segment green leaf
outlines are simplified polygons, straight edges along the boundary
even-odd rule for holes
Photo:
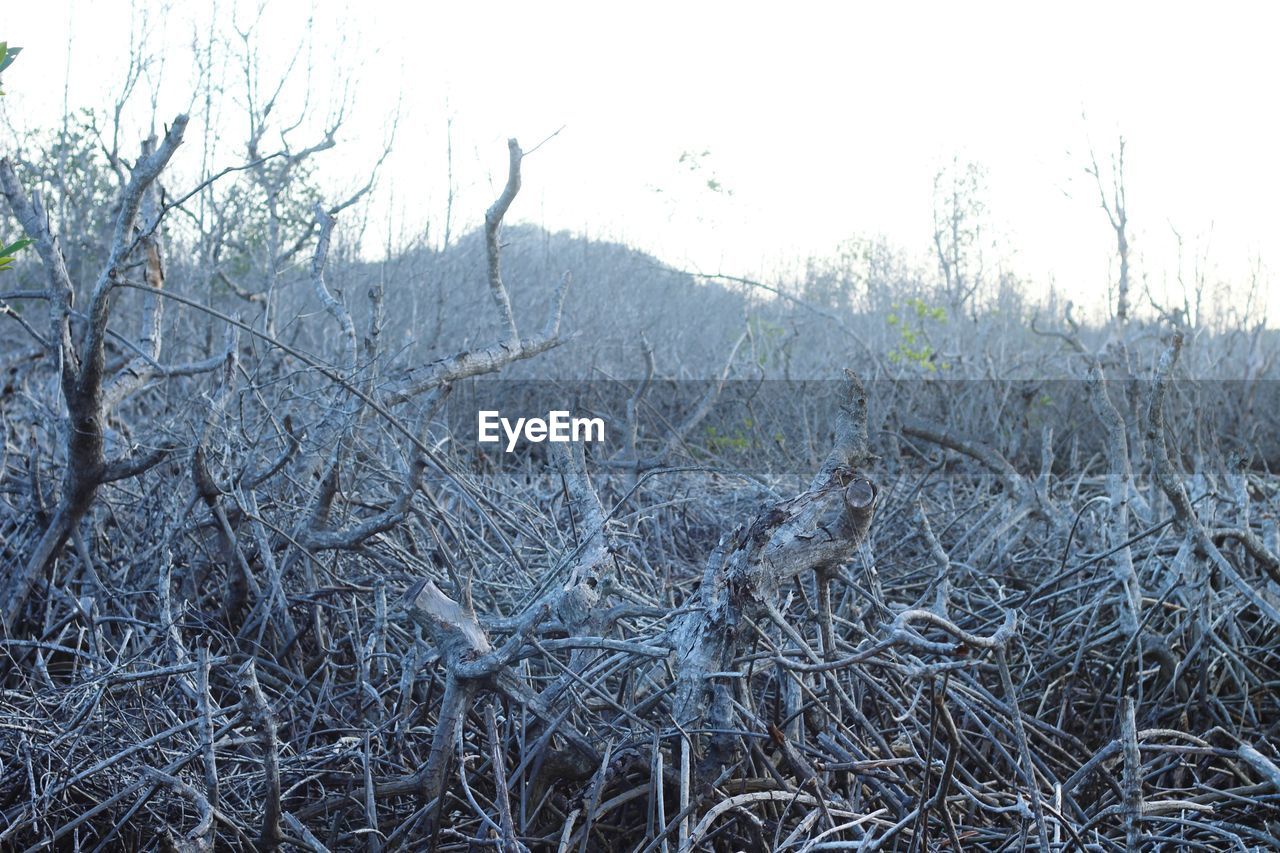
[[[31,244],[33,240],[24,238],[0,249],[0,272],[3,272],[11,266],[15,260],[13,254],[25,248]]]
[[[2,72],[12,64],[23,48],[18,47],[8,47],[6,43],[0,43],[0,72]]]
[[[10,256],[30,245],[33,241],[28,238],[23,238],[7,246],[0,248],[0,257],[5,257]]]

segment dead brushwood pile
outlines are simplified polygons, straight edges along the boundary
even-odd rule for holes
[[[1230,387],[1188,385],[1187,353],[1199,344],[1177,328],[1140,336],[1119,325],[1098,353],[1070,326],[1026,358],[1066,385],[992,377],[976,356],[969,383],[892,375],[874,355],[849,356],[850,371],[794,402],[797,413],[823,393],[831,416],[783,469],[765,471],[750,458],[765,446],[704,429],[735,359],[657,434],[623,422],[618,446],[564,445],[495,467],[436,417],[460,385],[559,347],[563,281],[537,334],[523,331],[502,276],[499,227],[520,186],[521,148],[511,141],[508,184],[485,218],[486,280],[500,333],[495,341],[399,374],[385,370],[383,290],[371,287],[365,319],[325,280],[335,209],[318,207],[308,282],[324,332],[312,347],[220,311],[165,280],[154,180],[183,139],[180,118],[134,168],[107,260],[82,314],[45,211],[6,162],[0,169],[6,201],[39,249],[44,286],[8,297],[42,305],[5,331],[4,382],[0,476],[0,849],[613,850],[1280,849],[1280,577],[1274,375]],[[164,307],[226,332],[220,351],[179,365],[166,363]],[[111,312],[124,290],[143,300],[139,319]],[[643,403],[655,360],[644,342],[649,377],[636,383],[631,414]]]

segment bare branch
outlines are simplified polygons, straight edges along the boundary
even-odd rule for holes
[[[520,338],[505,285],[501,273],[499,235],[500,225],[521,186],[521,168],[522,153],[516,138],[508,139],[509,157],[509,170],[506,184],[500,196],[485,213],[485,233],[487,254],[489,287],[505,334],[504,345],[515,350],[520,347]]]

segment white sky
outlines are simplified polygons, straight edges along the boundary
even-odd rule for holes
[[[265,68],[278,68],[299,50],[308,14],[314,15],[313,76],[321,97],[342,73],[353,77],[357,102],[337,149],[319,162],[334,186],[358,186],[381,147],[384,120],[402,103],[396,150],[383,175],[369,236],[443,226],[446,122],[452,118],[458,216],[476,223],[504,172],[507,135],[530,147],[563,126],[564,130],[525,162],[525,189],[512,218],[626,241],[681,267],[759,276],[796,268],[805,255],[828,255],[848,236],[880,236],[923,257],[931,240],[932,175],[955,156],[983,163],[988,173],[988,206],[1010,266],[1041,288],[1052,281],[1081,302],[1105,294],[1114,242],[1084,169],[1090,139],[1102,159],[1124,133],[1137,272],[1158,288],[1177,272],[1171,225],[1185,235],[1188,255],[1208,249],[1210,278],[1242,282],[1254,259],[1280,264],[1280,124],[1275,87],[1280,78],[1280,7],[1273,5],[1090,4],[966,3],[507,3],[309,3],[273,0],[258,31]],[[71,105],[105,104],[124,73],[131,6],[121,2],[51,0],[5,16],[3,37],[27,50],[5,78],[7,109],[25,127],[50,126],[61,115],[64,78]],[[153,43],[164,58],[159,112],[170,116],[189,101],[192,33],[230,22],[234,0],[178,4],[152,17]],[[699,178],[678,165],[681,152],[710,150]],[[1270,285],[1270,321],[1280,320],[1280,286]],[[733,194],[716,194],[701,182],[712,175]],[[151,108],[142,98],[131,114],[145,124]],[[244,132],[233,124],[222,129],[236,146]],[[223,152],[228,164],[244,154],[237,147]]]

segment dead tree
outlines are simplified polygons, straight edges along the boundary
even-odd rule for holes
[[[522,336],[513,313],[507,287],[501,272],[500,231],[503,220],[520,188],[523,153],[516,138],[508,139],[509,158],[508,177],[502,193],[488,209],[485,216],[485,234],[488,269],[487,282],[500,324],[502,337],[490,346],[468,350],[437,360],[416,371],[406,386],[388,396],[386,400],[388,405],[403,403],[423,393],[455,381],[497,371],[514,362],[530,358],[558,346],[561,342],[559,329],[564,297],[570,282],[566,274],[552,300],[544,328],[537,334]]]
[[[107,460],[104,431],[113,406],[155,376],[188,374],[217,368],[221,356],[206,363],[167,368],[160,364],[160,311],[154,293],[146,304],[138,357],[112,376],[108,375],[104,350],[115,288],[126,282],[131,264],[140,259],[149,285],[158,289],[163,283],[163,262],[157,235],[163,209],[146,197],[183,140],[188,116],[179,114],[158,145],[150,141],[119,194],[119,209],[108,256],[92,290],[84,324],[77,324],[74,288],[39,192],[28,197],[8,159],[0,160],[0,183],[9,206],[35,244],[48,281],[49,327],[50,355],[59,362],[62,397],[66,407],[65,438],[66,465],[60,497],[47,528],[31,555],[7,577],[0,598],[0,621],[10,630],[19,618],[33,585],[43,576],[90,507],[102,485],[138,475],[157,464],[169,451],[163,447],[129,457]]]
[[[853,373],[848,371],[833,449],[807,491],[794,498],[772,505],[748,525],[740,526],[722,538],[708,562],[696,600],[698,605],[673,627],[671,640],[676,654],[677,674],[673,704],[674,721],[687,731],[705,727],[721,732],[733,729],[733,701],[723,675],[732,669],[744,620],[758,613],[775,612],[779,587],[804,572],[822,572],[847,562],[867,534],[875,509],[877,490],[873,483],[859,475],[858,468],[867,462],[867,399],[861,383]],[[727,735],[715,735],[709,757],[712,764],[727,762],[733,745]],[[688,770],[695,747],[687,737],[682,742],[682,770]]]
[[[490,346],[462,352],[430,364],[405,386],[386,395],[382,402],[387,407],[402,404],[429,392],[439,392],[458,380],[499,371],[510,364],[539,354],[561,344],[560,322],[568,278],[563,279],[554,297],[542,332],[521,338],[500,267],[499,232],[504,217],[520,188],[523,153],[516,139],[508,139],[509,165],[507,181],[498,200],[486,212],[488,284],[503,330],[503,338]],[[352,429],[359,404],[373,401],[373,388],[346,384],[339,392],[357,397],[345,410],[335,402],[327,419],[339,422],[318,445],[333,448],[318,488],[308,503],[312,507],[307,525],[297,533],[300,542],[309,548],[350,549],[397,524],[405,515],[415,484],[413,482],[389,510],[343,531],[333,529],[327,518],[337,486],[339,452],[346,433]],[[346,374],[354,375],[357,370],[357,344],[355,328],[347,307],[325,284],[324,272],[334,221],[324,210],[318,210],[319,237],[312,263],[312,281],[319,300],[343,330]],[[366,352],[368,362],[376,362],[376,352]],[[366,342],[372,347],[377,335],[371,334]]]
[[[1177,331],[1158,364],[1149,399],[1146,416],[1146,437],[1152,457],[1153,478],[1173,506],[1177,526],[1183,531],[1189,544],[1194,544],[1207,558],[1209,563],[1265,617],[1274,623],[1280,624],[1280,604],[1270,590],[1257,588],[1228,561],[1215,540],[1232,539],[1240,542],[1275,579],[1280,578],[1280,560],[1247,528],[1218,531],[1216,536],[1200,520],[1185,486],[1177,474],[1169,455],[1164,409],[1170,378],[1183,346],[1183,332]],[[1211,590],[1203,585],[1199,592],[1205,596],[1211,595]]]
[[[1112,162],[1110,196],[1103,180],[1096,156],[1091,150],[1091,164],[1085,171],[1094,178],[1099,195],[1100,203],[1115,234],[1119,267],[1116,296],[1115,319],[1121,323],[1127,322],[1129,313],[1130,268],[1127,200],[1124,179],[1124,164],[1125,140],[1120,136],[1117,152]]]
[[[985,210],[982,198],[984,179],[983,169],[976,163],[961,164],[956,158],[948,169],[941,170],[934,176],[933,239],[935,253],[949,306],[959,316],[978,296],[984,282],[984,266],[982,252],[982,222]]]

